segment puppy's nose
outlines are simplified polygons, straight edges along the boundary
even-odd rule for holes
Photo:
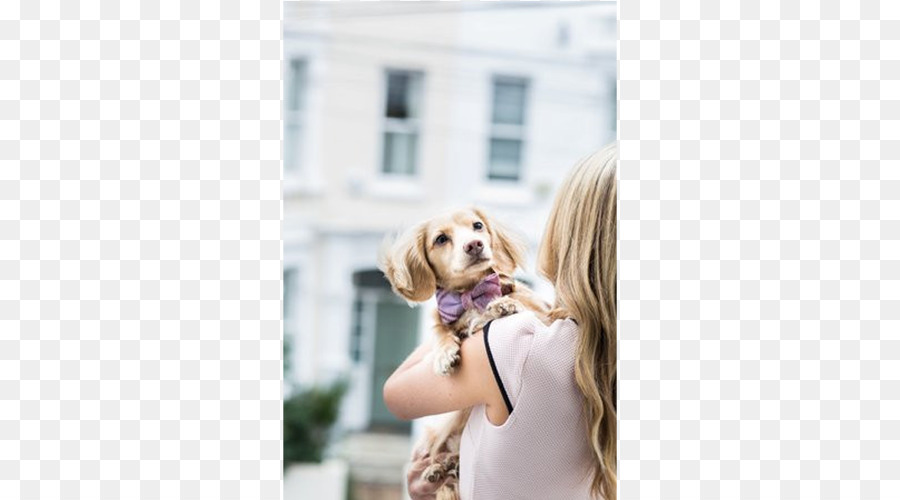
[[[467,243],[464,248],[464,251],[468,254],[472,256],[477,256],[482,253],[484,246],[482,240],[474,240]]]

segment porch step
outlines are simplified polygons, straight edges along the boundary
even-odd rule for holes
[[[391,485],[400,485],[404,479],[404,468],[410,456],[412,442],[409,436],[389,434],[365,433],[357,433],[345,437],[335,448],[335,455],[347,461],[353,481]]]

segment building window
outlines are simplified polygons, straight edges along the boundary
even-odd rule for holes
[[[382,171],[387,174],[411,176],[415,175],[420,131],[422,88],[423,76],[421,72],[390,70],[386,72],[386,88],[384,138],[382,161]]]
[[[525,129],[526,107],[528,100],[528,79],[503,76],[496,76],[494,80],[493,108],[491,112],[491,125],[488,162],[488,179],[497,180],[518,181],[522,172],[522,157],[525,144]]]
[[[295,306],[294,301],[296,286],[297,274],[297,270],[293,268],[287,268],[283,270],[283,318],[286,319],[292,317]]]
[[[283,293],[282,297],[283,307],[283,339],[286,344],[291,346],[291,351],[296,352],[297,348],[297,339],[295,334],[294,319],[296,316],[296,306],[298,274],[297,270],[293,268],[283,268]],[[291,359],[284,359],[284,367],[286,371],[295,369],[291,363]]]
[[[291,59],[288,64],[285,82],[286,86],[284,97],[285,110],[284,121],[284,167],[286,172],[299,172],[301,165],[302,139],[304,127],[304,117],[306,78],[307,65],[303,59]]]

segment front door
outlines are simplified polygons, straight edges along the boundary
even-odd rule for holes
[[[419,309],[410,307],[404,302],[388,292],[380,295],[375,304],[375,320],[373,370],[371,393],[371,415],[370,430],[408,433],[410,429],[410,422],[400,420],[393,416],[385,406],[382,395],[385,381],[413,350],[417,343],[417,333],[419,321]]]

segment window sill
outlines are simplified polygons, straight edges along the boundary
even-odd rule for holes
[[[317,196],[324,193],[324,185],[319,179],[313,179],[297,174],[284,173],[282,181],[282,191],[284,196]]]
[[[532,205],[538,201],[534,191],[530,186],[519,181],[496,181],[486,180],[476,189],[476,199],[481,203],[502,206],[515,206],[515,207]]]
[[[373,179],[365,185],[364,191],[365,195],[374,198],[413,202],[424,201],[426,197],[425,189],[417,177],[385,176],[381,176]]]

